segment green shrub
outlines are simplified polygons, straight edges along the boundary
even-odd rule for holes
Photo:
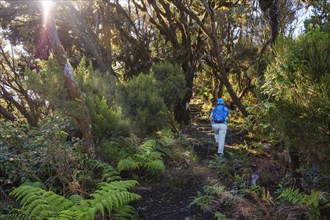
[[[0,125],[1,135],[5,138],[0,138],[1,145],[6,147],[6,151],[2,152],[0,160],[7,166],[0,166],[1,172],[5,178],[1,184],[7,184],[18,185],[25,181],[44,181],[47,186],[58,189],[72,181],[71,174],[71,170],[78,167],[71,143],[66,141],[67,134],[63,130],[68,124],[67,120],[60,116],[55,116],[51,118],[45,118],[40,124],[40,128],[34,128],[22,127],[12,123],[4,123]]]
[[[166,105],[169,109],[172,109],[177,102],[184,96],[185,92],[185,78],[184,74],[182,70],[179,66],[171,64],[171,63],[166,62],[161,64],[157,64],[152,67],[152,72],[156,80],[160,90],[160,94],[164,99],[164,101]]]
[[[107,139],[121,136],[128,137],[130,133],[130,129],[129,125],[127,121],[121,119],[122,114],[120,109],[110,108],[107,104],[105,98],[100,98],[96,96],[92,96],[87,98],[87,102],[90,113],[92,119],[93,131],[94,136],[97,143],[101,143],[101,141]]]
[[[92,121],[93,128],[93,133],[95,137],[97,144],[101,143],[105,139],[121,136],[127,137],[130,133],[128,122],[122,119],[122,114],[121,109],[115,106],[115,100],[114,100],[116,88],[116,84],[117,80],[113,77],[109,75],[102,75],[93,69],[91,62],[87,65],[84,57],[76,68],[75,73],[81,89],[85,96],[86,101],[90,114]]]
[[[103,74],[93,69],[92,63],[90,62],[87,64],[84,56],[75,70],[75,75],[80,87],[86,98],[93,96],[99,97],[100,99],[104,97],[108,106],[113,106],[115,101],[115,97],[117,81],[116,77],[110,74]]]
[[[155,79],[149,75],[141,74],[132,79],[127,83],[122,86],[121,90],[121,94],[119,98],[125,115],[131,120],[132,126],[135,130],[140,136],[144,136],[152,134],[156,131],[164,127],[166,123],[166,119],[165,115],[166,109],[163,99],[160,95]]]
[[[265,77],[265,83],[262,88],[264,94],[266,94],[271,102],[275,103],[275,108],[270,109],[268,118],[270,121],[273,130],[277,132],[279,138],[285,142],[288,147],[301,151],[305,157],[315,163],[321,171],[327,172],[329,168],[330,160],[328,156],[330,152],[329,144],[330,122],[330,49],[330,33],[312,32],[311,33],[303,35],[296,39],[279,39],[276,43],[274,50],[275,57],[270,60]]]

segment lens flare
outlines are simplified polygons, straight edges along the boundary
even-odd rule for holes
[[[42,1],[41,1],[43,8],[43,12],[44,20],[48,20],[47,19],[49,15],[50,10],[51,10],[55,3],[53,1],[49,0],[44,0]]]

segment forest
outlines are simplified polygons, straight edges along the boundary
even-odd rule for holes
[[[69,220],[135,220],[198,220],[251,219],[330,220],[330,156],[330,96],[330,0],[0,0],[0,220],[38,219]],[[231,116],[227,121],[224,155],[218,155],[210,115],[219,98],[223,98]]]

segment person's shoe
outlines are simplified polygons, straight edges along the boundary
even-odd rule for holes
[[[224,157],[224,154],[222,153],[217,153],[219,157]]]

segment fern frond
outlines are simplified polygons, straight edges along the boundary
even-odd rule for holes
[[[83,219],[86,214],[84,211],[74,210],[64,210],[59,213],[58,217],[54,218],[50,218],[49,220],[72,220]]]
[[[106,189],[114,190],[118,190],[116,189],[122,190],[126,190],[131,188],[139,184],[138,183],[136,180],[127,180],[125,181],[116,181],[109,183],[102,183],[98,184],[98,187],[103,190],[108,190]]]
[[[117,191],[113,190],[115,191],[109,191],[102,194],[99,194],[93,195],[94,199],[92,202],[92,207],[94,207],[98,206],[99,203],[103,205],[105,205],[109,212],[111,212],[113,208],[117,208],[136,200],[142,197],[134,193],[132,193],[124,191]]]
[[[95,160],[89,160],[89,163],[92,169],[99,168],[103,169],[102,170],[102,177],[103,181],[108,182],[116,181],[121,179],[120,175],[115,168],[114,168],[109,164],[105,163]]]
[[[121,180],[120,174],[113,168],[111,169],[104,169],[102,173],[102,179],[106,182],[110,182],[114,181]]]
[[[285,189],[284,189],[278,197],[278,199],[283,199],[288,201],[294,204],[303,204],[305,200],[305,195],[303,193],[299,192],[299,189],[287,188]]]
[[[150,160],[155,160],[163,158],[162,157],[161,153],[156,151],[154,151],[152,152],[147,155],[146,155],[149,161]]]
[[[314,190],[312,190],[311,195],[307,196],[306,197],[305,202],[308,206],[312,206],[317,207],[319,206],[319,192]]]
[[[224,186],[220,185],[215,185],[213,186],[207,186],[203,187],[204,192],[208,195],[215,196],[222,195],[220,194],[224,193],[224,188],[225,190]]]
[[[83,198],[79,195],[73,194],[75,195],[71,195],[68,199],[75,205],[79,204]]]
[[[41,193],[40,188],[32,187],[33,186],[28,186],[22,187],[20,186],[12,191],[9,195],[16,197],[17,200],[19,201],[25,198],[25,200],[20,202],[25,203],[26,199],[28,199],[27,195],[32,195],[32,194],[36,195],[40,195],[42,192]],[[24,186],[23,184],[22,186]]]
[[[163,172],[165,169],[165,165],[163,161],[161,160],[154,160],[149,162],[148,162],[142,165],[147,169],[145,170],[147,170],[152,173],[161,172]]]
[[[172,152],[170,148],[169,147],[165,147],[160,145],[157,145],[155,148],[155,150],[161,153],[162,155],[163,157],[163,155],[169,157],[173,156],[172,155]]]
[[[195,205],[199,206],[201,210],[206,211],[208,211],[210,209],[209,205],[211,202],[213,198],[213,196],[205,195],[204,196],[201,192],[197,192],[197,195],[189,205],[190,207],[194,205]]]
[[[43,201],[42,196],[38,195],[36,195],[33,193],[37,191],[32,191],[28,194],[23,198],[22,197],[21,205],[24,207],[36,201],[41,201],[39,202]]]
[[[137,162],[130,157],[128,157],[128,158],[120,160],[118,163],[117,168],[119,172],[126,170],[134,170],[139,169],[139,166]]]
[[[27,210],[29,219],[39,219],[43,220],[44,219],[48,219],[53,216],[54,216],[55,212],[51,210],[50,211],[50,206],[47,204],[40,204],[36,205],[32,208],[31,206],[31,210]]]
[[[156,140],[154,139],[150,139],[146,141],[143,144],[138,147],[138,151],[142,153],[145,153],[152,152],[157,144]]]
[[[125,205],[123,206],[118,209],[114,211],[114,219],[119,220],[125,220],[136,219],[136,213],[135,209],[131,206],[127,205]]]
[[[106,212],[111,215],[121,213],[121,216],[125,216],[125,210],[127,211],[126,216],[133,216],[133,208],[129,208],[129,203],[142,197],[137,194],[127,191],[138,184],[138,182],[134,180],[128,180],[126,181],[116,181],[109,183],[104,182],[98,185],[98,189],[91,195],[91,199],[83,199],[78,196],[73,196],[67,199],[50,191],[46,191],[40,188],[22,185],[16,189],[12,193],[21,198],[21,202],[25,202],[21,210],[22,219],[34,219],[38,220],[45,219],[55,220],[72,219],[81,219],[94,220],[99,212],[104,218]]]
[[[319,192],[315,191],[312,191],[311,195],[307,195],[301,192],[300,193],[298,189],[287,188],[282,191],[278,198],[280,199],[284,199],[294,204],[302,204],[307,206],[309,211],[309,219],[319,219],[320,214],[319,205]]]
[[[89,216],[95,216],[99,211],[104,217],[106,209],[109,214],[114,210],[118,209],[123,206],[127,205],[131,202],[141,198],[138,194],[128,192],[128,189],[135,186],[139,183],[134,180],[129,180],[127,181],[117,181],[109,183],[102,182],[98,187],[99,189],[94,192],[91,196],[92,200],[89,200],[90,204],[90,207],[87,212]],[[86,207],[88,205],[83,205]]]
[[[27,205],[25,211],[30,214],[27,216],[31,219],[35,218],[41,214],[39,213],[43,211],[44,210],[48,210],[52,208],[48,205],[47,201],[41,198],[36,200],[35,200],[31,203]],[[52,213],[53,214],[54,214],[53,210]]]
[[[0,216],[0,220],[25,220],[28,218],[23,214],[6,214],[8,215],[4,215]]]
[[[69,200],[67,200],[63,197],[58,195],[53,192],[44,190],[33,186],[23,184],[19,187],[14,190],[11,194],[16,196],[18,201],[19,199],[22,206],[23,206],[22,211],[28,214],[29,219],[47,219],[55,215],[61,211],[66,209],[72,206],[74,204]]]

